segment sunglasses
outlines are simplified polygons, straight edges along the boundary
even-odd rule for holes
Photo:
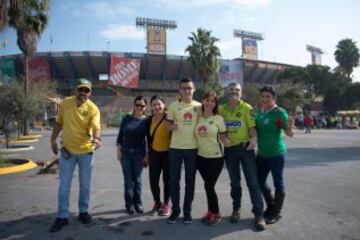
[[[135,107],[140,108],[145,108],[147,106],[145,105],[139,104],[135,104]]]
[[[91,91],[87,88],[77,88],[77,90],[79,93],[84,92],[84,93],[88,93]]]

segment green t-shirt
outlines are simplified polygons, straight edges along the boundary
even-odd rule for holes
[[[195,129],[197,122],[198,116],[201,110],[201,103],[193,100],[192,102],[188,104],[180,101],[176,101],[169,105],[167,115],[167,119],[174,122],[178,124],[178,129],[174,130],[171,137],[170,148],[181,149],[197,149],[197,142],[195,134]]]
[[[199,117],[199,119],[196,128],[196,135],[198,142],[198,155],[205,158],[219,158],[223,156],[223,146],[220,142],[218,137],[219,133],[226,133],[226,128],[223,117],[219,115],[215,115],[207,118]]]
[[[283,139],[283,129],[286,129],[287,127],[288,116],[285,110],[277,106],[266,112],[264,112],[262,108],[257,111],[255,119],[258,138],[258,155],[262,157],[273,157],[281,155],[286,153],[286,146]]]
[[[219,111],[220,115],[224,118],[227,129],[227,135],[230,141],[230,146],[234,146],[244,142],[248,142],[250,140],[249,129],[255,126],[254,116],[252,106],[247,103],[241,100],[238,106],[234,108],[230,108],[227,103],[219,107]]]

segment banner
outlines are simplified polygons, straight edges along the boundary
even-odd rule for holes
[[[228,84],[234,82],[239,83],[242,87],[243,85],[243,68],[242,61],[222,60],[220,60],[220,66],[218,76],[219,84],[223,87],[227,87]]]
[[[110,85],[128,88],[137,88],[138,86],[139,77],[140,69],[140,59],[132,59],[126,58],[112,57],[111,59],[110,74],[108,82],[109,86]]]
[[[28,70],[29,78],[30,82],[33,81],[38,83],[42,83],[49,82],[51,78],[50,69],[50,67],[48,61],[46,57],[33,57],[35,58],[30,58],[28,64],[29,69]]]
[[[147,34],[147,52],[150,54],[156,54],[165,55],[166,53],[166,33],[165,29],[148,29]]]
[[[7,83],[11,81],[11,79],[16,77],[15,60],[14,58],[0,58],[0,81]]]
[[[243,38],[242,42],[243,58],[247,59],[256,60],[258,59],[258,54],[257,41],[254,39]]]

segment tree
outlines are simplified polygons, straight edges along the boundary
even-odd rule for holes
[[[253,108],[257,108],[259,104],[260,90],[259,86],[255,84],[251,84],[251,83],[249,84],[245,84],[242,90],[242,95],[244,100],[250,104]]]
[[[350,84],[345,90],[342,98],[343,100],[344,109],[352,110],[360,106],[360,94],[359,96],[360,90],[360,84],[359,82],[355,82],[355,83]]]
[[[5,135],[6,147],[7,148],[9,147],[10,135],[12,127],[11,125],[18,119],[23,109],[25,104],[24,99],[24,95],[21,87],[18,83],[13,81],[10,85],[4,85],[0,86],[0,112],[1,110],[0,120],[2,123],[2,129]]]
[[[17,45],[24,55],[24,71],[25,75],[24,82],[24,90],[26,95],[28,88],[28,63],[29,59],[36,51],[38,41],[48,22],[48,11],[49,7],[48,0],[0,0],[0,31],[2,31],[9,26],[15,28],[17,35]],[[24,132],[27,135],[27,129],[25,125]]]
[[[184,51],[189,53],[188,61],[193,71],[197,73],[201,80],[203,90],[207,92],[207,83],[213,79],[217,73],[219,66],[217,57],[221,56],[219,48],[214,44],[219,40],[211,35],[211,31],[206,30],[198,27],[197,32],[191,32],[191,36],[187,38],[192,42]]]
[[[339,42],[336,47],[336,50],[334,54],[335,55],[335,59],[346,74],[347,77],[350,78],[354,68],[358,66],[359,66],[359,62],[360,56],[359,50],[356,45],[356,43],[351,39],[347,38],[340,41]]]
[[[335,115],[337,111],[341,109],[343,104],[342,103],[342,95],[340,90],[336,88],[329,88],[325,93],[324,97],[323,106],[326,111],[330,114],[334,116]]]

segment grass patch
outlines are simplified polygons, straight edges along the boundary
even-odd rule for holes
[[[17,165],[17,164],[5,159],[0,159],[0,168],[7,167],[9,167]]]

